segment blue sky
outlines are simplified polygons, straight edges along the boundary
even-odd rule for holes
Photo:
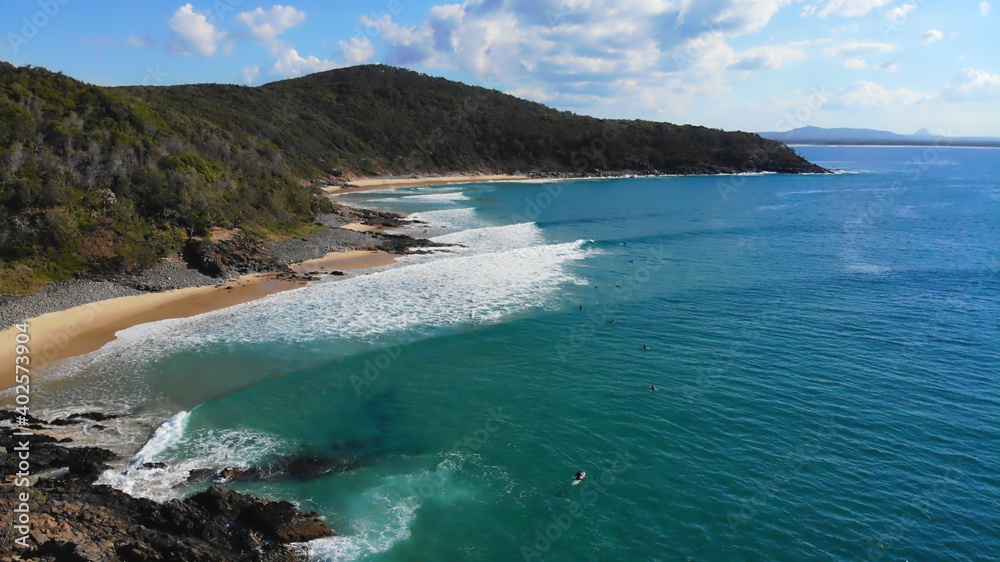
[[[1000,136],[1000,1],[966,0],[473,0],[451,4],[426,0],[324,1],[301,0],[279,5],[248,0],[214,0],[125,2],[73,0],[4,0],[0,6],[0,58],[15,64],[43,66],[95,84],[108,85],[216,82],[254,85],[352,64],[382,62],[496,89],[562,109],[600,117],[639,118],[753,131],[784,130],[800,126],[880,128],[908,134],[925,127],[935,134]]]

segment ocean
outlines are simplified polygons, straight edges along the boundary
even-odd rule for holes
[[[33,389],[33,408],[53,415],[82,409],[129,413],[89,436],[130,456],[129,465],[105,473],[100,482],[160,500],[194,493],[208,484],[185,484],[191,470],[272,465],[293,458],[313,459],[323,471],[235,483],[231,487],[317,510],[340,535],[301,546],[316,560],[497,560],[608,561],[997,560],[1000,546],[1000,150],[947,147],[796,147],[802,155],[838,174],[633,178],[450,185],[339,195],[337,202],[410,213],[417,222],[405,231],[450,245],[432,254],[407,256],[393,266],[354,273],[202,316],[134,327],[98,352],[54,365]],[[168,468],[139,468],[142,462],[165,462]],[[577,470],[588,473],[581,485],[571,485]]]

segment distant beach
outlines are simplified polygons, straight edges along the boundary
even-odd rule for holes
[[[325,187],[324,191],[331,194],[335,193],[369,191],[405,187],[417,187],[458,183],[464,183],[498,181],[519,181],[533,179],[529,176],[519,175],[492,174],[494,175],[470,175],[432,176],[417,178],[367,178],[352,180],[343,185],[336,185]]]

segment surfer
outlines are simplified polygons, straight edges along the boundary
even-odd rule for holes
[[[584,309],[583,305],[579,305],[579,310],[583,310]]]
[[[650,391],[655,391],[657,390],[655,386],[656,385],[651,385],[650,387]]]
[[[615,324],[615,320],[613,319],[608,322],[611,324]]]
[[[643,344],[642,349],[645,350],[643,351],[648,350],[648,348],[646,344]]]
[[[576,481],[580,481],[584,479],[585,475],[585,473],[581,471],[578,471],[575,475],[574,480]]]

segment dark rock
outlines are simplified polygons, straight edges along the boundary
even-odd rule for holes
[[[77,545],[71,542],[58,542],[54,540],[49,540],[35,549],[36,557],[53,557],[60,562],[89,562],[86,558],[77,553]]]
[[[217,473],[217,477],[226,480],[233,480],[239,478],[243,471],[242,469],[234,467],[230,467],[222,470]]]
[[[147,469],[163,469],[168,468],[166,464],[162,462],[147,462],[140,465],[140,468]]]
[[[189,472],[189,475],[187,481],[190,483],[199,483],[212,481],[216,476],[217,472],[211,469],[194,469]]]
[[[0,446],[5,447],[12,447],[28,439],[32,446],[44,443],[53,443],[58,441],[54,438],[42,433],[34,433],[28,438],[14,435],[15,430],[10,427],[0,428]]]
[[[3,408],[5,409],[0,410],[0,421],[8,421],[14,423],[19,423],[19,419],[23,421],[27,424],[38,425],[47,423],[45,421],[34,417],[29,414],[20,415],[11,409]]]
[[[192,497],[187,501],[201,507],[209,513],[223,519],[229,518],[229,522],[244,526],[261,534],[265,539],[285,543],[302,542],[330,536],[334,534],[315,513],[302,513],[290,502],[268,502],[254,498],[214,485],[206,491]]]
[[[215,244],[207,240],[191,239],[185,245],[181,254],[188,266],[208,276],[217,278],[227,276],[228,270],[224,262],[216,250]]]
[[[336,468],[336,464],[330,459],[318,457],[295,457],[288,462],[284,468],[288,475],[297,480],[311,480],[330,473]]]
[[[380,239],[377,248],[395,254],[401,254],[414,253],[413,248],[440,247],[449,246],[450,244],[440,243],[425,239],[415,238],[407,235],[391,234],[379,234],[374,234]]]
[[[107,468],[104,464],[118,457],[109,450],[93,447],[64,447],[54,443],[55,439],[46,435],[34,435],[29,438],[10,437],[13,439],[29,441],[30,445],[32,472],[38,472],[48,469],[69,468],[71,473],[78,475],[82,477],[97,474]],[[15,454],[1,454],[0,459],[0,468],[7,474],[15,474],[18,460]]]
[[[0,546],[0,560],[77,561],[103,560],[140,561],[267,561],[290,562],[300,559],[300,553],[288,549],[287,544],[332,536],[332,532],[316,513],[302,513],[290,502],[264,500],[216,486],[185,500],[174,500],[161,504],[142,498],[135,498],[107,486],[90,485],[92,478],[82,478],[71,470],[64,478],[39,480],[31,489],[33,500],[33,519],[39,523],[29,536],[27,549],[16,548],[9,542]],[[51,443],[37,446],[41,459],[77,462],[114,457],[112,453],[94,448],[63,449]],[[10,513],[17,504],[14,487],[0,487],[0,512]]]
[[[98,412],[85,412],[81,413],[75,413],[68,416],[68,419],[85,419],[98,422],[110,420],[120,417],[120,416],[112,414],[106,414]]]

